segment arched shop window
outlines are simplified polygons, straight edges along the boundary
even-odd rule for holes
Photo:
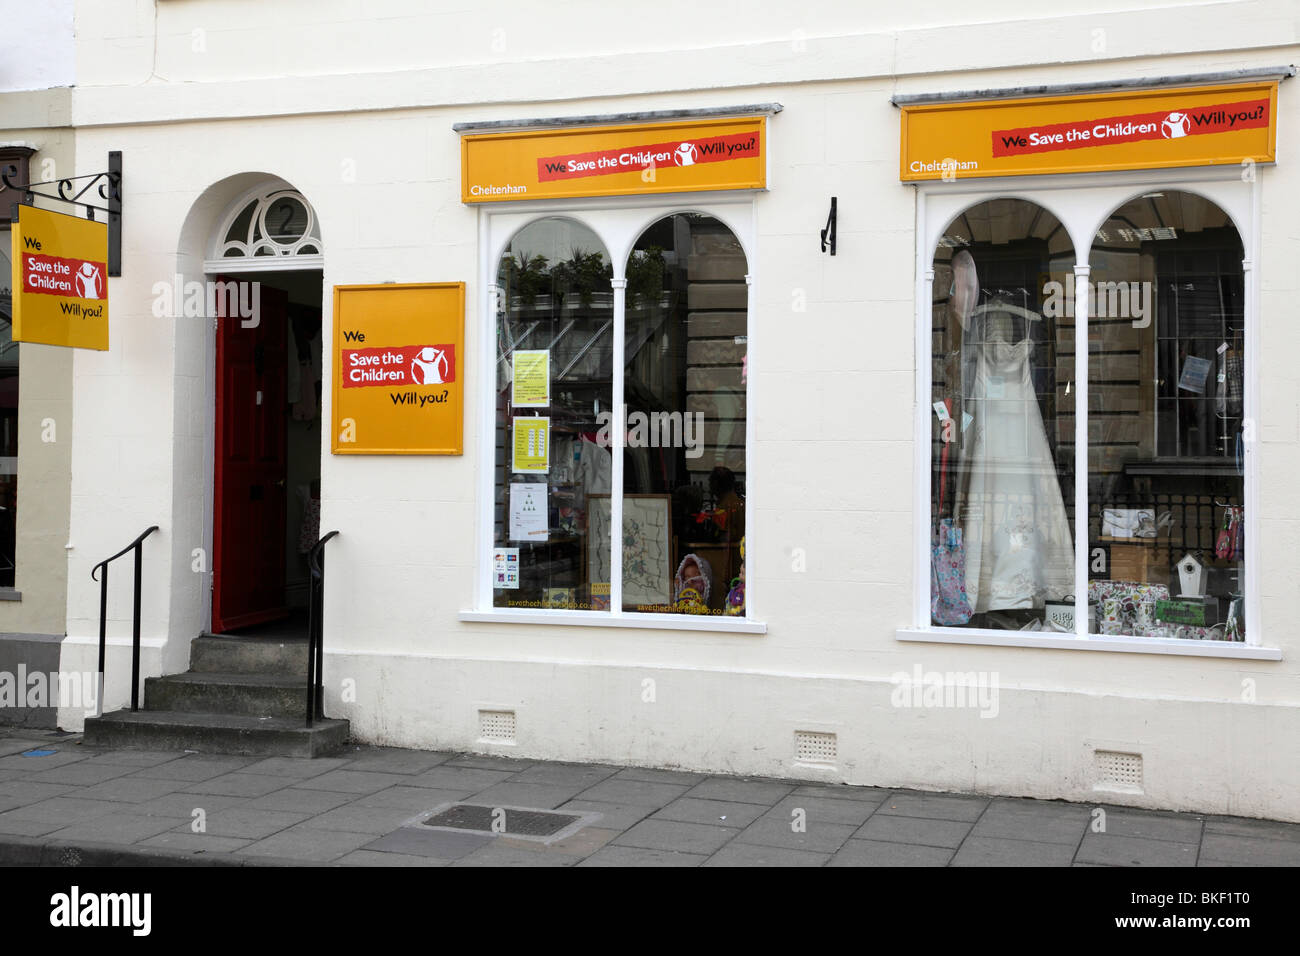
[[[1156,637],[1243,639],[1245,363],[1243,244],[1235,226],[1223,209],[1198,194],[1159,188],[1135,197],[1114,211],[1096,232],[1090,254],[1088,471],[1090,594],[1097,603],[1101,633]]]
[[[590,513],[601,495],[607,512],[612,483],[612,463],[607,434],[599,434],[612,405],[614,307],[611,259],[604,245],[590,229],[569,219],[547,218],[530,223],[513,236],[502,254],[497,274],[496,369],[496,429],[493,593],[495,607],[552,608],[592,611],[609,609],[609,579],[594,580],[590,569],[609,566],[608,520],[603,538],[592,536]]]
[[[496,438],[491,581],[494,607],[634,614],[743,615],[746,453],[747,260],[738,239],[717,217],[685,212],[662,216],[633,239],[627,260],[615,270],[603,239],[587,226],[559,216],[533,221],[515,232],[504,247],[496,275]],[[618,220],[600,220],[616,231]]]
[[[931,440],[932,624],[1019,630],[1043,620],[1048,605],[1074,599],[1074,462],[1073,315],[1054,308],[1053,291],[1064,289],[1074,269],[1075,251],[1064,225],[1045,208],[1025,200],[1002,198],[980,202],[961,213],[945,228],[933,257]]]
[[[746,258],[738,240],[724,224],[708,215],[678,213],[659,220],[641,234],[628,258],[624,348],[624,399],[628,412],[623,485],[623,609],[634,612],[721,613],[743,610],[743,542],[745,533],[747,293]],[[664,581],[663,568],[671,569],[671,580]]]

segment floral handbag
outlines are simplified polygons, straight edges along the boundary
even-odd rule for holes
[[[967,623],[972,614],[965,583],[965,550],[962,530],[954,526],[952,519],[941,519],[932,539],[931,594],[931,622],[940,625],[961,625]]]

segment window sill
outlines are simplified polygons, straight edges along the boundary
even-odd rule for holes
[[[6,601],[21,602],[22,598],[22,593],[14,588],[0,588],[0,601]]]
[[[496,609],[485,611],[461,611],[457,618],[463,622],[605,627],[754,634],[766,634],[766,623],[736,617],[659,614],[654,613],[613,615],[608,613],[555,610],[525,610]]]
[[[1090,635],[1082,638],[1066,634],[935,627],[923,628],[898,628],[895,639],[906,642],[939,643],[1015,647],[1042,647],[1056,649],[1266,660],[1282,660],[1281,649],[1232,642],[1102,635]]]

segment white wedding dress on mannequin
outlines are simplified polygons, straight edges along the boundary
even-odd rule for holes
[[[957,504],[966,550],[966,590],[973,612],[1041,608],[1045,599],[1059,600],[1073,591],[1073,546],[1068,520],[1031,375],[1032,340],[1029,329],[1042,317],[1010,304],[997,301],[975,308],[965,322],[962,351],[964,410],[973,417],[962,451],[963,488]]]

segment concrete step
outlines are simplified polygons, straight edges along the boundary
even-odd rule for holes
[[[305,678],[307,670],[307,638],[266,638],[203,634],[191,643],[191,672],[272,675]]]
[[[124,710],[85,720],[84,741],[87,746],[112,749],[157,750],[191,750],[204,753],[277,756],[316,757],[332,751],[343,745],[350,733],[347,720],[318,720],[308,729],[303,718],[273,717],[143,710],[134,713]]]
[[[304,718],[306,713],[306,677],[262,674],[207,672],[191,672],[145,679],[144,708],[151,711],[227,714],[258,717],[271,716]]]

